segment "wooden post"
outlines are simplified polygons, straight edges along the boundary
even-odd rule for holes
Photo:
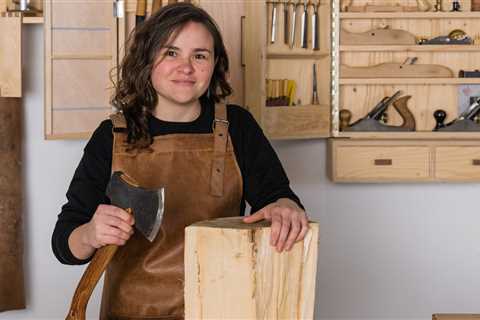
[[[279,253],[270,244],[270,230],[269,223],[265,221],[253,224],[246,224],[241,221],[241,217],[234,217],[196,223],[186,228],[185,255],[185,319],[313,319],[318,239],[318,223],[312,223],[304,241],[296,243],[290,252]]]
[[[23,267],[22,206],[21,149],[22,145],[21,140],[22,127],[21,99],[17,98],[0,98],[0,258],[0,311],[26,308],[25,307]]]

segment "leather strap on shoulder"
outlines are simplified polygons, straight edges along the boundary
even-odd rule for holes
[[[214,151],[212,163],[211,183],[210,192],[213,196],[221,197],[223,194],[223,188],[225,165],[225,160],[228,138],[228,129],[229,123],[227,119],[227,109],[226,104],[215,104],[215,118],[212,125],[213,126],[214,142]]]
[[[122,113],[118,112],[116,113],[110,115],[110,116],[114,129],[126,129],[127,127],[127,125],[125,117]]]

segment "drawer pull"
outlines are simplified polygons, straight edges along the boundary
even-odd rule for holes
[[[387,166],[392,165],[392,159],[375,159],[374,162],[375,165],[378,166]]]
[[[472,161],[472,165],[476,166],[480,166],[480,159],[473,159]]]

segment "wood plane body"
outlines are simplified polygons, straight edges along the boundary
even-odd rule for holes
[[[452,70],[447,67],[441,65],[427,64],[412,64],[390,63],[381,63],[381,64],[370,66],[365,66],[355,67],[341,64],[340,71],[342,78],[452,78],[454,75]]]
[[[360,33],[354,33],[341,29],[340,39],[341,45],[416,45],[416,39],[415,35],[407,31],[398,29],[373,29],[366,32]]]
[[[442,128],[438,129],[438,131],[457,132],[480,132],[480,125],[478,124],[474,121],[467,119],[463,119],[461,120],[457,120],[450,124]]]

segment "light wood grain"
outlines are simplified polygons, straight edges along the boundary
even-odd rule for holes
[[[21,72],[22,67],[21,52],[21,15],[0,17],[0,97],[22,97],[22,76]]]
[[[340,35],[340,41],[341,45],[412,45],[416,44],[416,40],[415,35],[407,31],[399,29],[375,29],[369,30],[365,32],[349,32],[343,29],[342,28]]]
[[[304,240],[295,244],[291,251],[279,253],[269,244],[270,230],[268,224],[262,223],[247,225],[242,222],[240,217],[216,220],[195,224],[186,228],[185,253],[185,319],[313,319],[318,242],[318,224],[311,222],[309,231]]]
[[[412,64],[390,63],[383,63],[379,64],[366,66],[350,66],[343,64],[340,67],[341,78],[450,78],[454,77],[453,71],[446,67],[441,65],[427,64]]]
[[[467,180],[478,181],[480,178],[480,147],[462,146],[460,142],[457,146],[447,146],[437,147],[435,151],[435,177],[440,180],[457,181],[455,180],[463,181]]]
[[[461,314],[462,313],[458,313],[456,314],[433,314],[432,316],[432,320],[476,320],[480,319],[480,314],[469,314],[465,313]]]

